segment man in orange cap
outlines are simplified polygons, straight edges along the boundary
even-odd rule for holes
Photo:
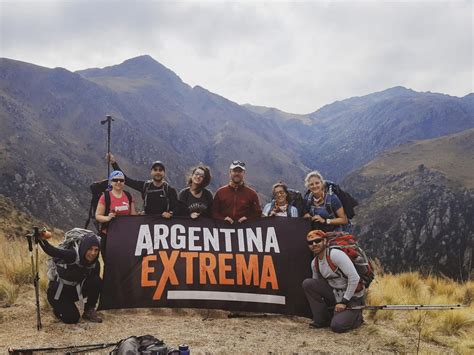
[[[365,288],[359,283],[360,278],[350,258],[342,250],[329,247],[326,233],[320,230],[313,230],[308,233],[307,238],[308,247],[315,256],[311,263],[313,277],[304,280],[302,285],[313,314],[313,321],[310,326],[316,328],[330,327],[335,332],[342,333],[357,328],[363,323],[362,310],[352,310],[351,307],[364,305],[364,298]]]

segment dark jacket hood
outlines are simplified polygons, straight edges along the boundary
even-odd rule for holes
[[[96,246],[100,248],[100,237],[99,237],[94,234],[91,234],[84,236],[82,242],[80,243],[79,250],[80,264],[83,265],[89,264],[89,265],[96,261],[98,257],[91,263],[86,262],[85,257],[86,252],[91,248],[91,247]]]

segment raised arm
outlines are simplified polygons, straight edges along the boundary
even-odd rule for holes
[[[76,254],[75,250],[61,249],[53,246],[46,240],[40,239],[38,243],[45,253],[52,257],[63,259],[66,263],[71,263],[75,262],[76,258]]]
[[[120,167],[112,154],[111,153],[107,155],[109,156],[108,157],[114,170],[119,170],[123,172],[125,176],[125,185],[130,187],[133,189],[138,191],[142,193],[145,182],[146,181],[132,179],[126,175]]]

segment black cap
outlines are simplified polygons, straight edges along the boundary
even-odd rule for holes
[[[156,166],[160,166],[164,171],[165,169],[165,167],[162,161],[154,161],[152,164],[151,169],[155,168]]]

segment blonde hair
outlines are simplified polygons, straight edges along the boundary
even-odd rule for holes
[[[313,177],[317,177],[320,181],[321,179],[322,184],[326,184],[325,183],[324,179],[320,172],[315,170],[316,171],[311,171],[311,172],[307,174],[304,181],[306,188],[308,188],[309,182],[309,180]]]

